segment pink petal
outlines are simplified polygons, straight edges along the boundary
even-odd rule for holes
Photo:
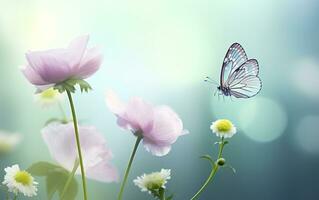
[[[147,132],[151,130],[152,126],[153,114],[153,106],[142,99],[137,97],[131,99],[128,103],[124,114],[124,115],[120,117],[127,121],[130,125],[135,131],[140,130],[144,131],[142,132]]]
[[[120,127],[130,130],[135,131],[139,130],[148,131],[151,129],[152,125],[152,121],[153,109],[152,105],[151,105],[144,101],[140,98],[132,98],[126,105],[121,102],[118,98],[115,93],[111,91],[107,93],[106,101],[109,108],[118,118],[117,122]]]
[[[42,129],[41,133],[43,138],[45,142],[48,147],[50,153],[55,160],[61,165],[65,168],[71,171],[74,165],[75,160],[77,156],[76,147],[73,131],[74,130],[72,124],[66,124],[52,123]]]
[[[115,93],[114,91],[110,90],[108,90],[106,94],[106,103],[111,112],[112,112],[117,115],[120,115],[124,113],[126,105],[121,101]]]
[[[146,138],[143,138],[143,145],[146,150],[156,156],[164,156],[168,154],[171,149],[171,145],[162,146],[157,144],[152,143],[152,141],[150,141]]]
[[[72,74],[71,68],[65,58],[65,55],[67,55],[66,51],[62,49],[58,49],[56,50],[52,50],[40,52],[28,52],[26,55],[28,61],[30,65],[40,76],[45,82],[52,83],[58,83],[63,81],[69,78]]]
[[[28,80],[31,83],[35,85],[42,85],[49,84],[41,78],[41,76],[30,66],[28,65],[21,69],[21,70],[24,75]]]
[[[107,161],[103,160],[98,164],[87,169],[86,173],[88,177],[98,181],[105,182],[111,182],[118,181],[119,178],[117,169]]]
[[[77,70],[80,66],[81,61],[86,50],[89,38],[89,35],[85,35],[78,37],[71,41],[68,48],[69,52],[70,52],[68,58],[68,62],[72,69],[73,69]]]
[[[88,50],[87,51],[84,55],[77,73],[77,76],[84,79],[89,77],[95,73],[99,68],[102,63],[103,57],[98,48],[92,48]]]
[[[115,168],[109,163],[112,158],[112,154],[110,150],[106,147],[106,142],[103,136],[97,131],[95,127],[87,126],[79,126],[79,131],[80,141],[83,159],[84,167],[88,177],[100,181],[109,182],[117,180],[117,172]],[[72,170],[75,160],[78,156],[77,151],[77,147],[75,141],[75,137],[73,125],[72,123],[64,124],[56,123],[52,123],[45,127],[42,131],[42,135],[44,140],[47,145],[52,156],[59,164],[70,171]],[[80,172],[80,168],[77,171],[78,175]]]
[[[144,134],[144,137],[151,141],[155,144],[160,146],[164,146],[172,144],[177,140],[177,138],[183,134],[183,125],[181,120],[177,114],[170,108],[166,106],[159,106],[154,109],[154,117],[153,126],[151,131]]]

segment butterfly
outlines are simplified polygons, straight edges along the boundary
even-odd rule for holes
[[[229,48],[224,58],[221,70],[220,79],[220,83],[215,93],[216,94],[217,90],[219,95],[228,96],[233,96],[237,98],[250,98],[258,94],[262,88],[262,84],[261,80],[258,76],[259,72],[259,67],[258,63],[256,59],[248,59],[248,58],[242,46],[237,43],[233,43]],[[209,81],[212,83],[213,80],[208,77],[207,76],[205,81]]]

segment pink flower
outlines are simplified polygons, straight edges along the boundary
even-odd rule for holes
[[[119,126],[125,129],[132,131],[136,135],[142,135],[143,139],[143,144],[146,150],[157,156],[163,156],[169,153],[172,144],[176,142],[176,141],[179,136],[189,133],[183,129],[183,123],[179,117],[172,109],[167,106],[153,106],[140,98],[133,98],[126,104],[122,103],[113,92],[108,92],[106,100],[107,104],[109,108],[117,117],[117,122]]]
[[[102,56],[97,48],[93,48],[87,49],[87,45],[89,38],[88,34],[77,38],[72,41],[67,48],[54,49],[43,51],[30,51],[26,53],[26,56],[28,63],[22,71],[25,76],[29,82],[36,86],[40,91],[47,89],[57,84],[72,78],[73,79],[85,79],[95,73],[99,68],[102,62]]]
[[[113,156],[110,150],[106,146],[106,142],[102,135],[97,131],[95,127],[87,126],[79,126],[79,130],[80,140],[83,158],[84,167],[87,177],[98,181],[107,182],[118,181],[118,174],[116,169],[110,162]],[[52,123],[43,128],[41,132],[44,140],[47,145],[51,155],[60,165],[70,171],[72,170],[76,159],[78,158],[76,143],[74,133],[74,128],[72,123],[64,124],[56,123]],[[79,167],[76,173],[80,174]]]

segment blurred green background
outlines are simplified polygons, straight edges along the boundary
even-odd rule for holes
[[[155,157],[148,153],[140,146],[123,199],[150,199],[149,194],[141,193],[132,181],[136,176],[165,168],[172,168],[172,178],[167,185],[170,192],[174,192],[176,200],[189,199],[198,189],[209,174],[209,163],[198,158],[201,154],[216,153],[217,149],[213,144],[217,139],[210,131],[209,126],[213,120],[226,117],[232,120],[239,130],[225,150],[225,158],[237,171],[236,175],[226,168],[217,174],[215,182],[201,196],[202,200],[219,199],[297,200],[301,199],[314,200],[319,198],[319,110],[318,106],[319,94],[319,45],[318,38],[319,2],[314,0],[213,1],[209,0],[120,0],[116,1],[104,0],[78,1],[0,0],[0,129],[22,134],[24,140],[11,154],[1,157],[0,166],[0,176],[4,175],[3,167],[18,163],[23,169],[40,160],[53,161],[40,135],[40,130],[47,119],[60,115],[58,108],[43,109],[33,101],[34,87],[28,83],[18,68],[26,62],[24,54],[27,50],[36,50],[66,46],[70,40],[79,35],[87,33],[91,36],[90,45],[101,45],[105,58],[102,67],[96,74],[88,80],[95,90],[88,94],[75,94],[75,100],[79,118],[86,124],[96,125],[104,134],[115,156],[113,160],[122,175],[135,140],[131,134],[118,128],[113,115],[105,106],[105,93],[107,89],[112,89],[125,99],[134,96],[140,96],[155,104],[168,104],[181,116],[185,126],[191,134],[180,138],[166,157]],[[260,65],[260,76],[263,82],[263,89],[257,97],[245,100],[220,100],[212,95],[216,87],[202,82],[207,75],[219,81],[220,67],[227,49],[235,41],[243,45],[249,58],[257,58]],[[93,200],[115,199],[119,187],[118,183],[104,184],[89,180],[89,195]],[[40,194],[35,199],[46,199],[44,180],[38,177]],[[66,100],[63,107],[68,110]]]

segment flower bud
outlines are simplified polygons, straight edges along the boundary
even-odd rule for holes
[[[218,166],[223,166],[226,162],[227,161],[223,158],[219,158],[216,162]]]

